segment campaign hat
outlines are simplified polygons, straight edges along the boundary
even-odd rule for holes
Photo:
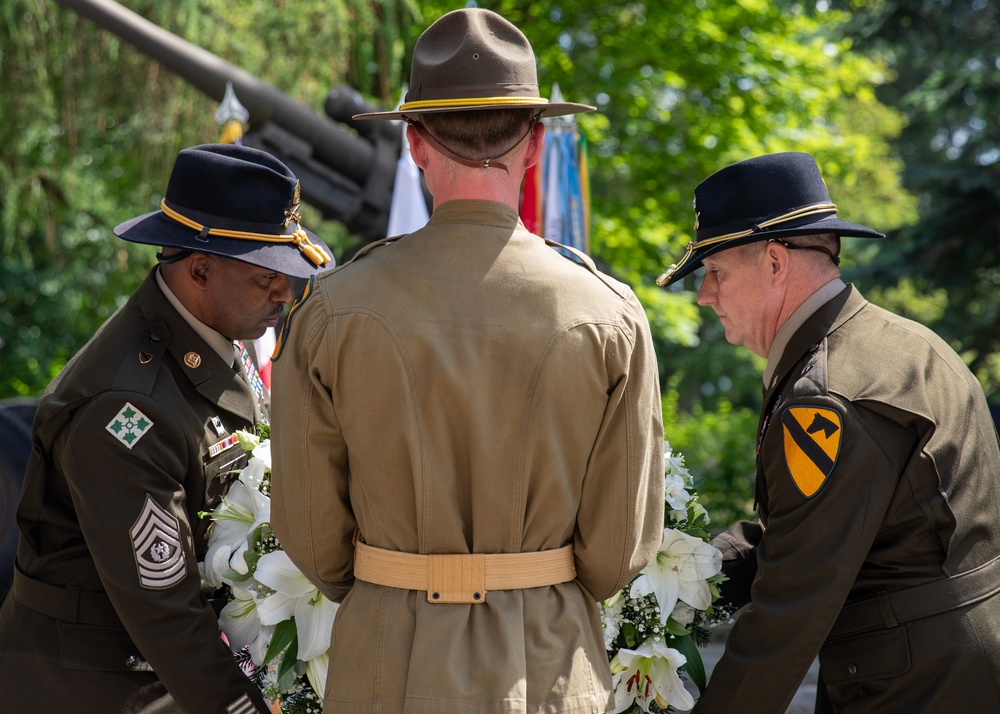
[[[248,146],[229,144],[206,144],[181,150],[176,159],[159,210],[130,219],[113,229],[116,235],[127,241],[225,256],[293,277],[307,278],[334,264],[332,253],[320,238],[300,225],[300,184],[294,174],[279,160],[266,152]]]
[[[596,110],[593,106],[568,102],[551,102],[539,95],[535,55],[529,42],[519,29],[497,13],[479,8],[465,8],[445,13],[420,35],[413,52],[410,79],[404,101],[397,110],[356,114],[353,119],[414,119],[423,114],[472,110],[529,108],[546,117],[560,116]]]
[[[694,193],[695,239],[688,243],[684,256],[657,279],[657,284],[665,287],[677,281],[698,268],[706,257],[727,249],[759,241],[804,235],[825,234],[884,239],[884,234],[862,225],[841,220],[814,158],[804,152],[785,152],[760,156],[735,163],[712,174],[697,186]]]

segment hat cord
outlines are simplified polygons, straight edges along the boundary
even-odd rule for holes
[[[525,144],[531,136],[533,128],[540,118],[541,114],[533,116],[526,132],[514,146],[501,155],[494,159],[489,158],[481,160],[469,160],[459,156],[445,147],[418,121],[406,118],[408,125],[412,126],[419,136],[437,151],[452,160],[462,165],[472,168],[499,168],[509,174],[509,168],[501,160],[513,154]]]
[[[685,254],[679,262],[671,265],[667,270],[656,279],[655,284],[662,287],[690,259],[696,250],[726,241],[753,235],[773,226],[814,215],[832,212],[836,214],[836,205],[832,203],[817,203],[802,207],[760,222],[745,230],[726,234],[698,241],[691,241],[687,245]]]
[[[268,234],[207,227],[173,209],[167,205],[166,199],[161,199],[160,209],[166,216],[179,223],[200,233],[220,237],[240,239],[271,243],[292,243],[301,251],[305,258],[318,267],[322,266],[330,262],[330,258],[321,247],[311,242],[305,231],[296,223],[296,228],[291,234]]]

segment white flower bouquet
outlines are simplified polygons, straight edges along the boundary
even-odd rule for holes
[[[267,699],[278,704],[282,714],[320,714],[327,672],[332,625],[338,605],[326,599],[291,562],[270,528],[270,487],[271,465],[269,433],[266,425],[261,425],[258,435],[243,431],[237,432],[241,447],[251,454],[248,465],[241,471],[222,501],[213,511],[200,514],[213,520],[205,560],[199,564],[204,588],[212,592],[222,588],[230,599],[220,613],[219,624],[231,648]]]
[[[665,441],[665,511],[663,539],[659,551],[645,568],[627,586],[600,606],[615,695],[616,712],[685,711],[693,708],[694,700],[681,679],[682,672],[702,691],[705,685],[705,670],[698,647],[706,645],[711,637],[711,630],[731,614],[712,608],[719,595],[718,584],[726,578],[721,572],[722,554],[708,542],[710,518],[698,500],[689,471],[684,467],[682,455],[672,453],[669,443]]]

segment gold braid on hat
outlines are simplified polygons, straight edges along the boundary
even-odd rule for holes
[[[671,265],[667,270],[656,279],[656,285],[663,286],[687,262],[698,249],[752,235],[761,232],[763,229],[809,216],[831,212],[836,214],[837,210],[834,203],[818,203],[806,206],[758,223],[745,230],[729,233],[698,241],[691,241],[687,245],[685,254],[679,262]],[[696,213],[696,221],[695,228],[698,229],[699,214]]]
[[[314,244],[299,224],[301,220],[298,213],[299,199],[299,188],[297,183],[293,207],[285,211],[284,227],[288,229],[293,222],[295,227],[291,233],[281,234],[268,234],[207,227],[188,217],[167,205],[166,199],[162,199],[160,206],[162,212],[171,219],[204,235],[249,240],[270,243],[293,243],[313,265],[320,267],[330,262],[330,258],[321,246]]]

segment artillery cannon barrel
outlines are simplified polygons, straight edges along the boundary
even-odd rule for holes
[[[157,61],[213,99],[222,101],[227,81],[231,81],[240,101],[249,110],[251,127],[273,122],[310,144],[317,159],[363,186],[373,161],[373,147],[369,141],[356,138],[332,121],[299,104],[277,89],[245,71],[163,29],[112,0],[56,0],[62,5],[118,36],[151,58]]]

